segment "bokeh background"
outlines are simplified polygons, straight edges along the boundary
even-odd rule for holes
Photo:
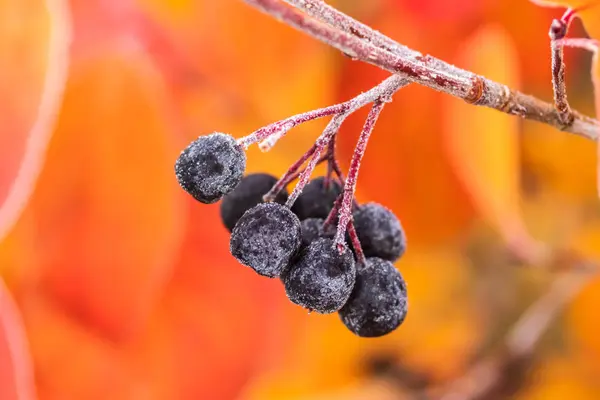
[[[219,220],[219,205],[199,205],[178,187],[172,167],[180,151],[198,135],[220,130],[240,137],[264,125],[290,115],[349,99],[384,79],[388,73],[354,60],[256,11],[239,0],[0,0],[0,208],[0,366],[0,399],[84,400],[105,399],[128,400],[181,399],[234,400],[417,399],[414,388],[441,385],[463,376],[481,355],[491,354],[527,307],[547,291],[557,272],[521,261],[511,253],[532,238],[551,248],[570,248],[589,258],[600,256],[600,216],[596,188],[594,143],[546,126],[480,108],[416,85],[403,89],[384,110],[366,153],[358,184],[358,200],[380,202],[398,214],[408,235],[408,253],[396,264],[408,282],[410,309],[406,322],[396,332],[379,339],[359,339],[346,330],[335,315],[310,315],[287,300],[280,282],[259,277],[228,254],[228,233]],[[333,5],[406,45],[548,100],[552,99],[548,26],[563,10],[542,9],[524,0],[337,0]],[[556,319],[535,350],[535,360],[511,399],[600,399],[600,280],[592,280]],[[270,153],[249,150],[248,172],[265,171],[279,176],[311,144],[325,124],[319,121],[294,129]],[[589,53],[566,50],[569,100],[576,109],[594,116]],[[339,137],[339,158],[345,169],[367,110],[348,118]],[[586,35],[580,22],[576,22],[570,35]],[[69,19],[73,23],[69,52],[60,51],[68,44]],[[594,21],[592,9],[587,30],[600,29]]]

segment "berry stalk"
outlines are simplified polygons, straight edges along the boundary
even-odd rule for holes
[[[328,116],[339,114],[345,111],[348,107],[348,103],[341,103],[335,105],[298,114],[265,126],[238,140],[239,144],[246,148],[255,143],[267,140],[274,135],[278,139],[284,136],[287,131],[300,124],[317,119]],[[266,141],[262,148],[264,152],[269,149],[274,145],[276,141]]]
[[[364,125],[357,144],[355,148],[346,182],[344,186],[343,197],[340,208],[338,225],[335,238],[335,242],[339,249],[343,250],[343,246],[345,237],[345,233],[352,216],[352,204],[356,187],[357,180],[361,162],[365,152],[367,144],[377,120],[384,106],[385,99],[381,99],[374,103],[368,115]]]
[[[328,146],[329,142],[334,135],[336,135],[343,122],[349,114],[347,113],[335,115],[332,119],[321,135],[315,143],[315,149],[314,153],[311,157],[305,170],[300,174],[298,182],[288,199],[286,206],[291,208],[298,197],[310,179],[311,176],[324,149]]]
[[[300,167],[313,155],[316,150],[316,143],[311,148],[300,157],[277,182],[273,187],[268,193],[264,195],[263,200],[266,202],[271,202],[283,188],[287,186],[294,178]]]
[[[363,268],[366,264],[366,258],[363,251],[362,246],[358,237],[354,224],[351,220],[348,225],[348,232],[351,242],[353,248],[355,252],[357,260],[357,268]]]
[[[336,140],[337,136],[334,136],[330,142],[327,155],[328,163],[327,167],[327,171],[324,182],[324,186],[325,190],[329,190],[331,183],[332,178],[333,180],[333,163],[335,156]]]
[[[357,110],[383,96],[390,96],[404,86],[408,85],[408,81],[400,76],[394,75],[389,77],[371,89],[345,102],[295,115],[260,128],[246,136],[238,139],[238,144],[245,148],[255,143],[261,142],[260,149],[267,152],[273,145],[290,130],[300,124],[328,116],[350,115]]]

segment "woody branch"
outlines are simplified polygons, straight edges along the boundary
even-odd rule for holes
[[[572,110],[572,117],[565,121],[564,117],[552,104],[515,90],[469,71],[455,67],[441,60],[420,53],[402,45],[331,7],[319,0],[286,0],[292,7],[279,0],[243,0],[248,4],[259,9],[277,19],[335,48],[356,59],[372,64],[402,77],[411,82],[420,84],[462,99],[472,104],[489,107],[503,112],[550,125],[558,129],[585,137],[592,140],[597,140],[600,122]]]

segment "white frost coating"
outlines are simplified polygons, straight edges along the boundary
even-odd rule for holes
[[[362,36],[372,44],[376,46],[406,57],[415,58],[422,56],[420,52],[411,49],[392,40],[388,37],[362,23],[350,18],[322,1],[318,0],[283,0],[287,3],[305,11],[310,16],[348,33],[355,34],[357,33]]]
[[[274,132],[266,139],[259,143],[259,148],[262,152],[266,152],[270,150],[278,141],[280,139],[291,129],[296,125],[291,122],[287,122],[280,129]]]
[[[524,118],[535,120],[551,125],[559,129],[595,140],[600,124],[597,120],[575,113],[575,123],[565,127],[557,117],[556,109],[551,104],[516,91],[508,90],[508,96],[503,96],[505,86],[457,67],[428,55],[424,56],[420,53],[399,44],[393,40],[346,15],[320,0],[282,0],[307,14],[307,18],[302,18],[296,14],[288,13],[273,0],[243,0],[248,3],[293,27],[345,53],[359,53],[359,59],[406,78],[412,82],[467,100],[469,103],[492,108],[514,115],[516,103],[523,107],[516,113]],[[423,79],[424,75],[430,78],[433,73],[438,74],[436,79]],[[474,85],[483,84],[481,95],[477,95],[479,88]],[[369,54],[375,54],[378,58],[372,59]],[[311,3],[311,8],[306,7]]]
[[[378,99],[389,99],[397,91],[411,82],[398,75],[392,75],[373,88],[360,94],[351,100],[331,106],[295,115],[279,121],[270,124],[255,131],[244,137],[238,139],[237,143],[246,148],[255,143],[260,141],[259,148],[263,151],[267,151],[275,145],[277,141],[287,134],[288,131],[299,124],[325,116],[333,115],[338,117],[345,116],[341,120],[337,120],[333,125],[325,129],[329,134],[335,134],[344,118],[364,106]]]

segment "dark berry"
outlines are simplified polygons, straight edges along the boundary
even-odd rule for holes
[[[319,238],[323,237],[333,239],[335,235],[335,226],[328,226],[327,232],[324,232],[323,228],[324,220],[319,218],[309,218],[302,221],[301,224],[302,235],[301,248],[307,247],[314,241]]]
[[[376,257],[391,261],[395,261],[403,255],[406,249],[406,238],[405,233],[398,218],[387,208],[377,203],[371,202],[363,205],[354,212],[354,223],[356,231],[364,253],[366,257]]]
[[[232,255],[243,264],[255,270],[258,274],[269,277],[278,277],[289,264],[291,259],[299,249],[301,238],[300,220],[286,207],[277,203],[268,202],[259,204],[245,212],[243,216],[239,219],[232,232],[230,240],[230,250]]]
[[[325,219],[331,210],[336,199],[341,192],[341,188],[338,182],[330,179],[329,186],[326,190],[324,186],[325,181],[325,177],[317,177],[309,182],[304,188],[292,207],[292,211],[302,220],[309,218],[318,218]]]
[[[247,210],[263,202],[263,196],[270,191],[278,179],[271,175],[263,173],[256,173],[245,176],[233,191],[225,196],[220,205],[220,214],[224,225],[231,232],[237,222]],[[288,194],[284,188],[274,200],[282,205],[287,200]]]
[[[306,247],[315,240],[322,237],[325,238],[334,239],[336,232],[336,227],[333,225],[329,225],[325,232],[323,228],[324,223],[324,219],[314,218],[309,218],[301,221],[302,236],[301,249]],[[346,231],[346,244],[350,247],[351,240],[349,235]]]
[[[396,329],[405,319],[408,305],[406,284],[400,273],[390,261],[377,258],[370,258],[366,260],[366,265],[358,269],[354,289],[348,301],[339,312],[342,321],[349,330],[361,337],[378,337],[389,333]]]
[[[354,259],[349,249],[345,248],[344,252],[340,254],[332,239],[319,238],[306,247],[289,267],[282,276],[287,296],[292,302],[310,310],[325,314],[337,311],[345,304],[351,293],[355,280],[356,269]]]
[[[246,164],[246,156],[243,149],[231,135],[216,132],[212,134],[200,137],[185,148],[180,155],[175,164],[175,170],[178,181],[182,188],[200,202],[208,204],[218,201],[221,197],[230,192],[237,186],[242,179]]]

